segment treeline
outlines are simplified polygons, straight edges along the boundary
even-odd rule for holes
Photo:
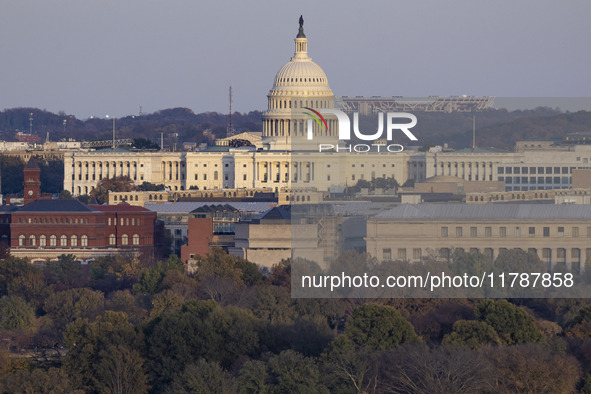
[[[228,121],[228,115],[215,112],[208,112],[197,114],[187,108],[173,108],[159,111],[149,114],[117,118],[115,122],[117,138],[145,138],[153,142],[160,143],[162,132],[166,149],[173,149],[176,143],[178,150],[183,142],[211,143],[214,137],[221,138],[226,137],[226,128]],[[84,120],[77,119],[73,116],[62,113],[56,114],[47,111],[34,108],[17,108],[0,111],[0,138],[6,140],[13,140],[16,131],[29,132],[29,114],[33,113],[33,134],[45,139],[47,132],[51,133],[49,138],[54,141],[63,139],[74,138],[79,141],[106,140],[112,139],[113,125],[113,120],[108,118],[91,118]],[[261,112],[253,111],[246,114],[235,112],[232,117],[232,122],[235,129],[241,131],[261,131]]]
[[[0,325],[2,344],[0,351],[0,393],[48,392],[211,393],[403,393],[418,392],[560,393],[591,392],[591,303],[585,300],[407,299],[296,299],[290,297],[291,262],[285,261],[266,270],[217,250],[199,260],[196,274],[187,275],[181,262],[175,256],[159,262],[125,256],[102,257],[83,267],[67,255],[40,268],[25,260],[5,256],[0,261]],[[347,253],[337,260],[346,267],[369,258],[365,255]],[[503,259],[521,258],[520,251],[505,252]],[[480,255],[460,255],[463,264],[470,259],[481,259]]]
[[[22,194],[23,190],[23,171],[25,164],[19,157],[2,155],[0,153],[1,188],[2,194]],[[40,177],[42,193],[58,193],[62,191],[64,182],[64,164],[63,160],[55,159],[37,159],[37,163],[41,171]]]
[[[418,123],[412,130],[419,140],[420,144],[426,146],[448,143],[450,147],[458,149],[470,147],[472,143],[473,115],[476,119],[477,146],[484,147],[512,148],[517,140],[532,139],[548,140],[561,137],[570,132],[591,131],[591,112],[581,111],[572,113],[546,107],[539,107],[531,110],[521,110],[491,109],[475,113],[461,113],[417,112]],[[187,108],[171,108],[139,116],[128,116],[116,119],[116,131],[118,138],[145,138],[154,143],[160,143],[162,133],[165,149],[180,149],[183,142],[213,143],[214,139],[226,137],[227,114],[208,112],[197,114]],[[80,121],[73,116],[62,113],[57,114],[33,108],[17,108],[0,111],[0,139],[13,140],[15,131],[29,131],[29,113],[33,113],[33,133],[44,139],[49,131],[52,141],[71,138],[79,140],[108,140],[112,138],[113,120],[105,118],[93,118]],[[239,131],[261,132],[262,128],[262,111],[252,111],[244,114],[235,112],[232,117],[233,127]],[[369,135],[377,129],[377,115],[360,116],[360,130]],[[394,134],[394,142],[408,144],[408,140],[402,133]]]

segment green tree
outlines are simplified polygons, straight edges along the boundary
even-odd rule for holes
[[[454,323],[452,332],[444,337],[443,342],[445,344],[461,344],[467,346],[473,350],[485,345],[493,345],[500,344],[501,340],[493,327],[482,321],[464,320],[460,320]]]
[[[144,191],[161,191],[165,189],[165,185],[163,184],[158,184],[158,185],[145,181],[139,186],[139,190]]]
[[[81,394],[84,392],[73,389],[67,376],[64,370],[57,368],[50,368],[46,371],[41,368],[36,368],[32,370],[24,369],[20,369],[12,373],[5,375],[0,378],[0,392],[5,393],[36,393],[59,394],[64,393]]]
[[[195,393],[228,394],[237,393],[237,388],[236,383],[232,375],[226,371],[216,362],[208,362],[203,359],[199,359],[196,363],[191,363],[185,368],[184,372],[174,379],[168,391],[176,393]]]
[[[80,318],[68,325],[64,334],[64,340],[67,350],[64,360],[64,367],[72,383],[77,387],[87,391],[101,391],[103,383],[97,382],[96,369],[107,356],[103,351],[111,346],[127,346],[131,349],[140,350],[143,339],[128,320],[127,316],[121,312],[106,311],[103,315],[98,316],[92,323],[86,318]]]
[[[263,361],[255,360],[252,360],[245,362],[240,370],[237,381],[239,388],[239,394],[266,394],[270,392],[270,389],[266,382],[268,374],[266,365]]]
[[[268,363],[269,379],[273,392],[282,393],[328,393],[328,389],[320,383],[320,373],[314,359],[305,357],[299,353],[292,350],[286,350],[277,355],[272,357]]]
[[[345,334],[357,347],[369,347],[370,349],[381,350],[395,348],[403,343],[416,340],[417,338],[412,325],[400,315],[398,311],[388,306],[373,304],[366,304],[356,308],[347,322],[345,328]]]
[[[496,331],[503,342],[510,345],[516,344],[540,342],[544,338],[542,333],[536,326],[534,318],[518,307],[504,300],[491,300],[487,299],[479,302],[475,308],[475,318],[486,323]]]
[[[45,310],[54,323],[57,330],[60,331],[64,330],[67,325],[79,318],[86,318],[93,319],[103,311],[104,303],[104,296],[102,292],[93,290],[86,288],[76,288],[55,293],[49,296],[44,305]]]
[[[184,266],[181,260],[175,255],[171,255],[165,262],[159,261],[153,267],[142,269],[139,273],[139,283],[133,284],[133,291],[137,294],[150,294],[152,295],[162,290],[161,285],[168,271],[176,271],[184,273]]]
[[[35,328],[35,316],[34,309],[22,298],[18,296],[5,296],[0,299],[0,329],[7,330],[17,330],[27,332],[32,332]]]
[[[48,261],[43,268],[43,271],[47,284],[53,285],[53,290],[56,291],[63,290],[75,287],[82,287],[85,283],[85,276],[82,271],[82,267],[73,254],[64,254],[59,256],[57,261]]]
[[[58,198],[62,200],[68,200],[72,199],[72,195],[70,191],[68,190],[63,190],[59,193],[59,197]]]
[[[132,146],[137,149],[144,150],[160,150],[160,146],[157,144],[145,138],[134,138]]]
[[[28,302],[38,305],[47,294],[47,290],[42,270],[32,264],[26,259],[17,258],[10,256],[8,258],[0,260],[0,296],[5,295],[14,295],[22,297]]]

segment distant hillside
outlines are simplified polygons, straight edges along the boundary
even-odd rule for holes
[[[516,141],[526,139],[546,139],[559,138],[569,132],[584,131],[591,131],[591,112],[583,111],[571,113],[545,107],[541,107],[531,110],[522,110],[512,111],[492,109],[474,114],[476,121],[477,146],[512,147]],[[169,148],[176,144],[178,149],[183,142],[212,143],[213,139],[224,137],[226,133],[227,115],[214,112],[195,114],[192,110],[185,108],[171,108],[140,116],[128,116],[116,120],[116,132],[118,138],[145,138],[159,144],[161,132],[164,136],[165,148]],[[44,139],[48,131],[52,140],[59,140],[63,138],[74,138],[78,140],[91,140],[112,139],[112,119],[98,118],[79,120],[73,116],[62,113],[57,114],[34,108],[17,108],[0,111],[0,140],[13,140],[16,132],[29,130],[29,114],[33,112],[33,133]],[[473,113],[456,113],[416,112],[418,123],[413,129],[413,133],[417,136],[421,145],[433,145],[447,143],[454,148],[462,148],[471,146],[473,117]],[[253,111],[246,114],[234,113],[232,117],[234,128],[239,131],[261,131],[262,111]],[[377,128],[377,114],[360,118],[360,130],[368,134]],[[407,138],[398,132],[395,142],[409,143]]]
[[[215,112],[196,114],[191,110],[186,108],[171,108],[140,116],[130,116],[116,119],[116,130],[117,138],[145,138],[159,143],[161,133],[163,133],[166,147],[186,141],[201,143],[211,141],[211,136],[225,137],[228,115]],[[63,138],[74,138],[78,140],[94,140],[111,139],[113,126],[112,119],[96,118],[81,120],[63,113],[57,114],[34,108],[17,108],[0,111],[0,139],[13,141],[15,132],[29,132],[29,115],[33,113],[33,133],[44,139],[49,131],[51,140],[59,140]],[[240,131],[261,131],[261,112],[253,111],[246,114],[234,113],[232,117],[234,128]],[[64,128],[64,119],[66,123]]]

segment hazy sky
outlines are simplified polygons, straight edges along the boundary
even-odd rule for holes
[[[264,110],[275,73],[291,57],[300,14],[304,15],[309,54],[325,71],[334,95],[379,95],[384,96],[475,95],[555,97],[591,97],[591,22],[591,1],[521,0],[478,1],[474,0],[340,1],[289,1],[103,0],[3,0],[0,10],[0,109],[26,106],[65,112],[80,117],[137,114],[141,105],[145,113],[172,107],[187,107],[196,112],[213,111],[227,112],[227,87],[233,86],[235,111]]]

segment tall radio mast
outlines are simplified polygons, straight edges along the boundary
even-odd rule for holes
[[[227,137],[232,137],[235,133],[232,122],[232,88],[230,85],[229,90],[229,112],[228,116],[227,133]]]

